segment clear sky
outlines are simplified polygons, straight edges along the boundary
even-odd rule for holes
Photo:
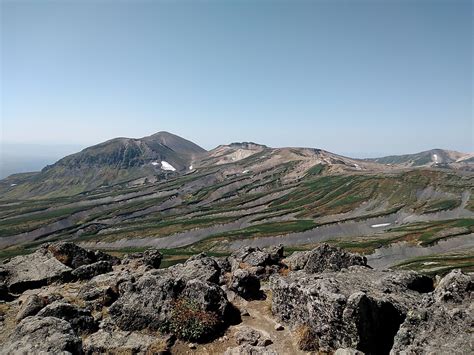
[[[273,146],[311,146],[354,156],[414,152],[434,148],[474,151],[473,104],[473,6],[470,0],[410,0],[218,1],[58,1],[1,1],[1,142],[40,144],[69,144],[90,145],[118,136],[139,137],[166,130],[192,140],[206,148],[235,141],[253,141]]]

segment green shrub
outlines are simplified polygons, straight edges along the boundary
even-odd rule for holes
[[[169,324],[169,331],[174,334],[179,338],[186,340],[191,340],[195,341],[205,339],[214,333],[216,328],[220,322],[219,318],[216,313],[201,310],[198,304],[190,299],[180,298],[172,302],[171,320]]]

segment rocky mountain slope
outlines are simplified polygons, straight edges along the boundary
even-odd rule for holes
[[[287,255],[281,245],[265,249],[247,247],[237,250],[228,257],[214,257],[204,254],[195,255],[183,263],[161,269],[163,255],[155,248],[125,255],[122,259],[97,251],[85,250],[71,243],[53,243],[44,245],[32,254],[8,259],[0,267],[0,313],[0,353],[60,353],[83,354],[116,353],[150,354],[160,353],[183,354],[305,354],[309,352],[344,354],[449,353],[472,354],[472,339],[474,275],[454,270],[442,278],[432,278],[412,271],[374,270],[368,265],[365,257],[323,244],[312,250]]]
[[[439,149],[434,149],[413,154],[388,156],[379,158],[367,159],[365,160],[385,164],[394,165],[402,167],[428,167],[430,166],[445,167],[457,169],[467,169],[472,170],[474,166],[474,153],[463,153],[454,151]]]
[[[4,192],[4,197],[26,198],[71,195],[94,189],[103,186],[113,185],[122,182],[139,179],[143,181],[156,181],[187,171],[192,162],[206,151],[194,143],[167,132],[159,132],[150,136],[138,139],[126,138],[116,138],[94,146],[89,147],[75,154],[65,157],[54,164],[46,167],[40,173],[27,175],[23,174],[14,175],[0,182],[0,191]]]

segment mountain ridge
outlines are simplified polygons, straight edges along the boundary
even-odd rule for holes
[[[140,138],[117,137],[86,148],[76,153],[66,156],[55,163],[47,166],[37,173],[15,174],[0,181],[0,192],[4,198],[39,198],[71,195],[117,184],[140,185],[150,182],[155,182],[175,176],[191,173],[197,169],[221,166],[221,172],[224,176],[246,172],[259,173],[284,164],[292,164],[292,172],[286,176],[291,181],[300,179],[315,166],[324,166],[325,173],[350,173],[360,171],[379,173],[408,168],[444,168],[466,170],[474,170],[474,154],[437,149],[411,154],[368,159],[355,159],[316,148],[294,147],[271,148],[265,145],[252,142],[235,142],[225,145],[220,145],[208,151],[188,140],[166,131],[160,131],[151,135]]]

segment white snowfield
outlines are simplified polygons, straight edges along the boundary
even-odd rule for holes
[[[433,158],[435,163],[438,163],[438,158],[437,154],[433,154]]]
[[[156,166],[160,164],[157,162],[154,162],[150,163],[154,166]]]
[[[176,170],[172,165],[165,161],[161,161],[161,167],[163,170],[172,171],[176,171]]]
[[[391,225],[391,223],[383,223],[379,224],[374,224],[370,226],[373,228],[378,228],[385,227]]]
[[[190,165],[189,168],[189,170],[193,170],[193,165]]]

